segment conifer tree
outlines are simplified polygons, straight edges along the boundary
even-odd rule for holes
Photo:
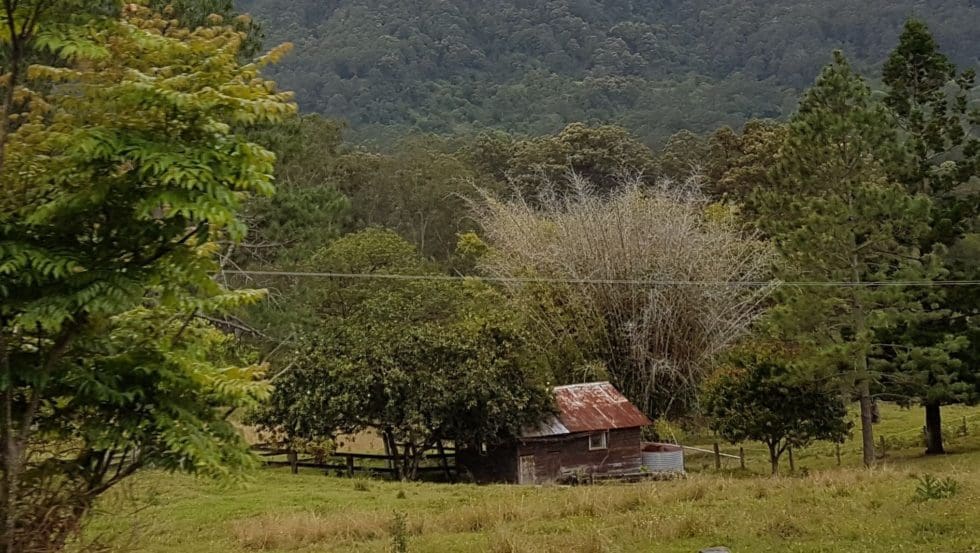
[[[926,250],[948,250],[943,260],[945,273],[950,279],[969,280],[980,278],[980,237],[977,218],[980,213],[980,185],[974,182],[980,172],[980,114],[970,110],[968,98],[976,78],[972,70],[960,73],[941,51],[924,23],[912,19],[907,22],[899,43],[883,67],[883,81],[887,88],[885,102],[894,114],[907,162],[897,166],[894,172],[910,191],[929,195],[934,205],[929,231],[923,238],[921,247]],[[943,404],[980,401],[980,376],[976,367],[980,357],[980,297],[972,287],[928,289],[928,301],[935,306],[931,316],[922,318],[888,333],[884,341],[894,344],[883,349],[883,365],[887,373],[886,390],[904,403],[920,403],[926,410],[927,454],[943,454],[941,410]]]
[[[760,227],[772,237],[783,257],[776,274],[785,281],[813,283],[808,286],[783,286],[779,293],[780,302],[773,315],[784,338],[805,349],[817,364],[835,372],[860,401],[862,439],[866,466],[874,463],[871,392],[874,378],[868,362],[876,347],[876,332],[922,314],[921,306],[900,286],[876,286],[876,282],[919,280],[933,270],[931,258],[922,255],[917,246],[929,215],[929,200],[909,194],[901,185],[887,180],[886,166],[895,156],[895,134],[886,107],[875,101],[867,84],[853,72],[841,52],[834,52],[834,58],[801,100],[799,110],[789,123],[788,135],[768,189],[756,193]]]

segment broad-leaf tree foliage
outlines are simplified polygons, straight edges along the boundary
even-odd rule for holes
[[[873,378],[867,360],[876,350],[876,334],[922,314],[922,303],[903,287],[881,287],[861,285],[868,282],[921,280],[939,274],[934,259],[922,254],[918,241],[927,229],[931,210],[928,198],[909,194],[901,184],[890,181],[886,172],[896,155],[895,131],[886,108],[873,99],[869,87],[851,69],[841,53],[835,52],[834,59],[803,97],[797,114],[792,118],[770,186],[758,192],[754,201],[761,228],[772,237],[782,257],[776,274],[785,281],[815,283],[810,286],[781,286],[774,318],[788,339],[810,346],[825,366],[837,366],[854,387],[861,403],[864,462],[874,463],[871,390]],[[832,284],[840,282],[855,283],[851,287]]]
[[[558,193],[568,193],[570,188],[561,186],[568,181],[568,175],[574,173],[588,180],[605,192],[615,188],[628,177],[637,177],[652,183],[659,173],[655,157],[650,148],[623,128],[610,125],[591,126],[583,123],[572,123],[556,134],[521,139],[501,133],[483,134],[461,152],[479,169],[531,198],[543,190],[558,185]]]
[[[455,246],[457,234],[472,229],[472,221],[466,217],[467,198],[475,198],[477,182],[490,185],[483,176],[461,157],[453,154],[443,140],[427,136],[421,136],[399,142],[395,150],[387,154],[354,150],[341,159],[337,169],[337,181],[340,189],[351,199],[353,224],[360,229],[371,227],[386,227],[394,230],[417,246],[421,253],[427,257],[443,260],[449,257]]]
[[[735,349],[707,383],[703,406],[711,427],[722,437],[734,444],[751,440],[764,442],[769,449],[772,474],[778,475],[780,456],[789,448],[806,446],[816,440],[844,441],[852,424],[847,421],[846,400],[840,389],[832,380],[824,378],[816,371],[799,367],[793,351],[773,343],[751,343]]]
[[[767,186],[769,181],[769,176],[777,164],[779,152],[787,136],[787,128],[785,124],[772,121],[754,120],[747,122],[739,134],[727,128],[718,129],[710,137],[711,150],[708,164],[706,168],[709,181],[709,191],[714,198],[725,201],[738,203],[745,207],[746,200],[756,191]],[[745,213],[748,218],[752,218],[752,213]]]
[[[169,18],[176,18],[180,25],[190,29],[217,24],[226,24],[245,34],[245,38],[240,50],[240,56],[245,57],[255,55],[262,47],[263,32],[260,23],[247,14],[240,13],[235,9],[234,0],[147,0],[145,4]]]
[[[948,278],[954,280],[975,280],[980,278],[980,220],[980,114],[975,107],[971,110],[969,99],[976,80],[973,69],[958,74],[955,65],[941,52],[924,22],[909,19],[897,46],[883,67],[883,82],[887,88],[885,101],[897,121],[907,160],[894,171],[910,191],[929,195],[934,205],[929,222],[929,230],[921,239],[922,249],[948,249],[942,262]],[[943,453],[941,405],[952,403],[980,401],[980,295],[973,286],[929,290],[923,295],[938,316],[918,320],[885,334],[882,340],[894,344],[883,351],[887,364],[886,391],[903,403],[918,403],[926,407],[927,453]]]
[[[550,410],[550,395],[528,352],[524,327],[494,290],[476,281],[445,281],[419,255],[414,247],[392,231],[369,229],[339,239],[314,256],[324,270],[373,275],[414,275],[432,279],[339,279],[331,282],[316,308],[320,316],[320,331],[294,343],[289,365],[276,377],[273,398],[255,416],[261,425],[290,439],[330,439],[338,434],[376,428],[382,433],[388,450],[400,456],[400,476],[413,479],[426,450],[447,439],[463,444],[494,443],[517,435],[523,425],[536,423]]]
[[[212,280],[218,239],[240,240],[246,230],[236,214],[244,197],[272,192],[273,155],[234,132],[251,124],[276,122],[296,111],[289,96],[261,77],[260,68],[283,53],[280,49],[247,66],[239,62],[244,35],[232,28],[214,25],[192,31],[134,4],[64,0],[8,0],[0,8],[0,45],[3,51],[3,119],[0,128],[0,428],[2,434],[0,498],[1,552],[56,551],[77,526],[97,495],[144,466],[214,475],[228,475],[251,463],[238,434],[218,409],[248,404],[268,393],[260,367],[235,356],[223,335],[194,316],[256,300],[261,294],[250,291],[228,292]]]

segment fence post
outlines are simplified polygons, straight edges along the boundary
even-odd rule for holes
[[[969,431],[967,423],[967,418],[964,416],[962,420],[961,432],[964,437],[968,435]]]
[[[721,464],[720,445],[716,440],[713,445],[715,458],[715,462],[716,470],[721,470]]]
[[[886,455],[886,445],[885,436],[880,436],[880,451],[881,449],[880,457],[885,459]]]
[[[841,444],[837,441],[835,444],[835,450],[836,460],[837,466],[841,466]]]
[[[790,447],[788,449],[788,456],[790,468],[790,473],[795,473],[795,462],[794,458],[793,449],[794,448]]]
[[[442,440],[437,441],[437,451],[440,457],[440,461],[445,475],[447,479],[450,483],[455,483],[455,479],[454,479],[449,467],[448,460],[446,454],[444,445]]]
[[[354,457],[351,453],[346,455],[346,460],[347,472],[348,476],[352,478],[354,475]]]
[[[746,468],[745,459],[745,452],[744,447],[740,447],[739,452],[740,468],[744,470]]]
[[[292,474],[298,474],[298,455],[296,451],[292,449],[287,451],[287,459],[290,465]]]

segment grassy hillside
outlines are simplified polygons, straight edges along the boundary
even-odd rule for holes
[[[292,41],[297,51],[272,71],[280,85],[296,91],[303,109],[350,121],[356,137],[389,140],[407,130],[460,134],[487,126],[535,134],[551,133],[574,121],[610,121],[623,124],[653,144],[682,128],[705,132],[724,124],[737,125],[749,117],[780,117],[793,109],[799,90],[809,85],[834,48],[843,48],[858,67],[871,73],[895,45],[904,18],[915,15],[931,24],[941,45],[959,65],[976,66],[975,27],[979,8],[968,0],[876,0],[860,3],[836,0],[822,2],[743,0],[664,0],[636,2],[601,0],[452,0],[440,2],[393,0],[238,0],[237,7],[253,13],[264,25],[268,44]]]
[[[404,514],[410,552],[638,552],[687,553],[721,543],[737,551],[835,552],[839,551],[980,552],[976,523],[980,518],[980,409],[954,408],[946,413],[952,430],[966,416],[969,435],[951,438],[951,455],[925,459],[913,438],[921,413],[885,407],[879,431],[892,446],[881,468],[870,472],[859,468],[858,444],[846,444],[842,469],[823,445],[800,453],[797,475],[774,479],[761,475],[767,468],[763,453],[749,450],[749,471],[704,469],[697,458],[689,459],[690,476],[686,480],[574,488],[413,484],[331,478],[308,469],[297,477],[280,470],[259,470],[248,485],[225,487],[187,477],[150,473],[104,502],[88,536],[116,536],[117,543],[143,553],[320,552],[388,552],[396,513]],[[925,474],[955,479],[959,489],[953,498],[915,501],[919,478]]]

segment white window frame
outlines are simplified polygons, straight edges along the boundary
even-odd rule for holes
[[[608,431],[602,431],[604,432],[590,434],[589,439],[589,450],[591,451],[604,450],[608,449]],[[600,437],[600,445],[594,445],[593,441],[596,437]]]

